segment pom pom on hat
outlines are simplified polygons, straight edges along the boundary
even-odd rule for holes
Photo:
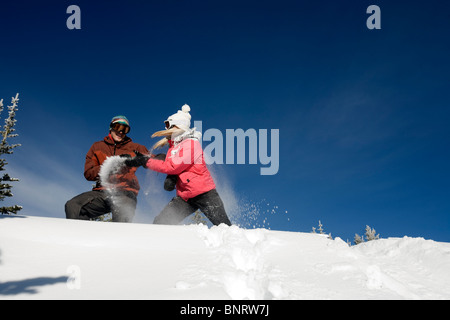
[[[192,110],[191,109],[189,105],[185,104],[184,106],[183,104],[182,110],[183,112],[188,113]]]

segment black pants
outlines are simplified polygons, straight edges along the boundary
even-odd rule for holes
[[[178,224],[198,209],[200,209],[209,220],[215,225],[219,225],[223,223],[231,227],[231,223],[227,215],[222,201],[217,191],[214,189],[210,191],[193,198],[186,201],[178,196],[172,199],[169,203],[155,219],[153,224],[167,224],[171,225]]]
[[[91,191],[81,194],[68,201],[65,206],[66,219],[87,220],[94,219],[100,216],[111,212],[113,222],[132,222],[134,217],[137,204],[137,200],[135,194],[131,192],[118,192],[113,195],[111,195],[103,191]]]

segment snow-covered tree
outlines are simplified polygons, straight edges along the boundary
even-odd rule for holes
[[[314,226],[313,228],[312,226],[312,233],[318,233],[315,231],[318,231],[319,234],[326,234],[323,228],[323,225],[319,219],[318,228],[317,230]],[[333,239],[331,235],[331,233],[329,233],[328,236],[329,239]]]
[[[0,155],[7,154],[12,154],[14,148],[20,146],[20,144],[14,144],[10,145],[7,139],[17,137],[18,135],[14,133],[15,131],[14,127],[16,123],[15,116],[18,109],[17,107],[19,99],[19,94],[17,93],[16,97],[12,97],[12,105],[8,106],[9,114],[6,120],[2,130],[0,130],[1,141],[0,144]],[[0,176],[0,201],[2,201],[7,197],[12,197],[13,195],[11,191],[12,185],[8,184],[11,182],[19,181],[18,179],[10,177],[6,172],[3,176]],[[17,204],[12,206],[0,207],[1,214],[15,214],[23,208]],[[0,158],[0,171],[5,171],[4,167],[8,164],[4,158]],[[0,101],[0,116],[3,110],[3,98]]]
[[[354,244],[357,245],[364,242],[364,238],[359,235],[360,234],[355,234],[354,240]]]
[[[371,228],[367,225],[366,226],[365,234],[367,241],[377,240],[380,238],[380,234],[376,235],[376,230]]]
[[[320,228],[318,228],[319,234],[324,234],[323,226],[320,220],[319,221],[318,227]]]
[[[370,226],[366,225],[365,234],[365,238],[364,240],[364,236],[360,236],[359,234],[355,234],[354,242],[356,246],[357,245],[363,242],[368,241],[376,240],[380,239],[380,235],[379,234],[377,235],[375,229],[370,228]]]
[[[318,229],[317,229],[314,227],[312,227],[312,233],[318,233],[316,232],[317,230],[319,234],[325,234],[324,231],[323,226],[320,220],[319,219],[318,225]]]

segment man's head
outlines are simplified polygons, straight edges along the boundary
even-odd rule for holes
[[[110,132],[111,136],[115,142],[121,142],[126,136],[130,131],[130,129],[129,120],[124,116],[120,115],[115,117],[111,120],[110,127]]]

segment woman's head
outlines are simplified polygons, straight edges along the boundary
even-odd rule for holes
[[[159,131],[155,132],[152,136],[152,138],[157,137],[164,137],[151,148],[154,149],[161,148],[168,144],[170,140],[182,134],[190,129],[191,116],[189,112],[190,112],[191,108],[186,104],[177,113],[170,116],[168,118],[166,121],[164,121],[166,129]]]
[[[191,120],[190,109],[189,105],[185,104],[178,112],[168,117],[168,119],[164,122],[166,127],[166,129],[170,129],[174,126],[176,126],[180,129],[182,129],[186,131],[190,129]]]

